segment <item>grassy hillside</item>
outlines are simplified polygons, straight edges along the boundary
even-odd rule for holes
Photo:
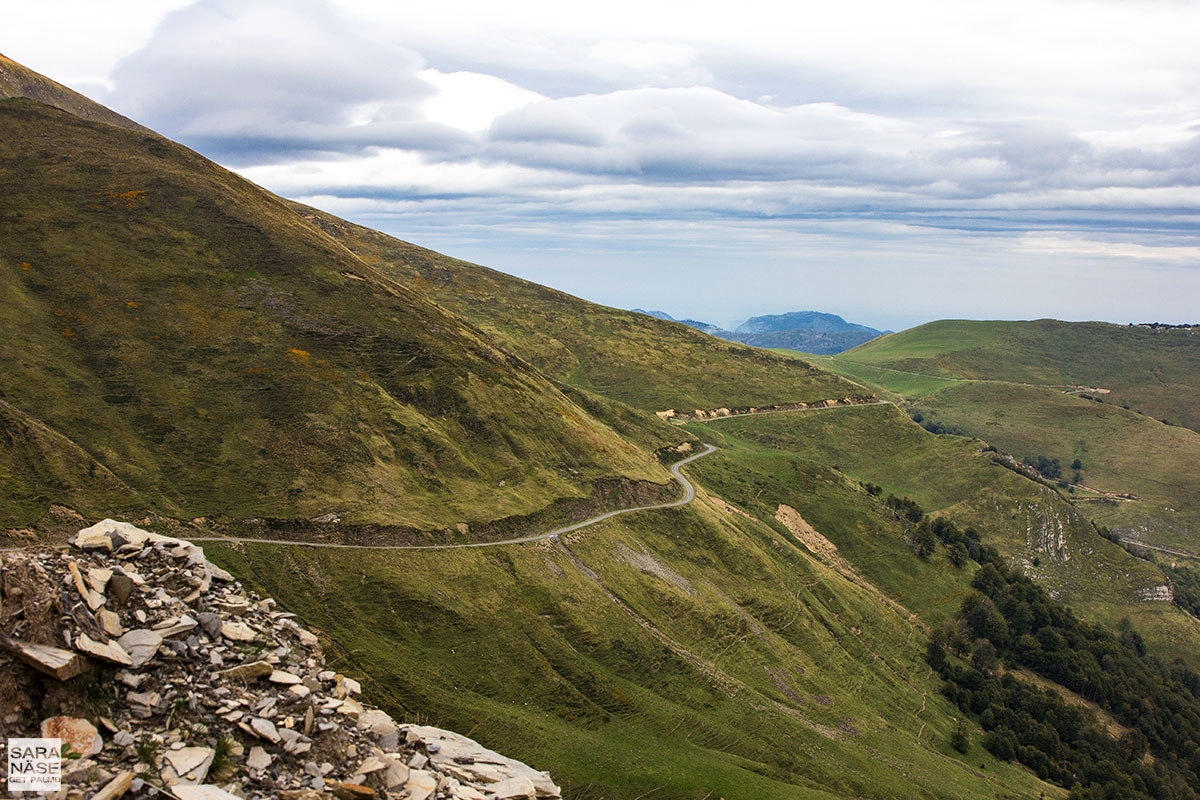
[[[1066,493],[1090,518],[1111,527],[1144,535],[1152,542],[1188,549],[1200,543],[1200,470],[1200,435],[1183,427],[1165,426],[1155,420],[1108,404],[1101,404],[1051,390],[1015,384],[965,382],[921,398],[915,405],[929,420],[948,420],[1021,459],[1054,458],[1061,464],[1064,479],[1073,480],[1075,471],[1070,466],[1079,461],[1080,486]],[[1136,494],[1136,502],[1098,496],[1088,489],[1115,494]]]
[[[284,202],[191,152],[156,136],[86,120],[29,100],[0,100],[0,298],[0,395],[6,436],[29,439],[28,430],[49,431],[2,466],[24,472],[19,486],[4,488],[4,525],[27,525],[52,502],[68,503],[95,517],[129,505],[183,519],[307,518],[335,511],[346,522],[438,529],[533,513],[568,498],[602,502],[602,495],[645,480],[667,487],[669,477],[649,452],[684,435],[650,418],[575,393],[588,409],[485,335],[364,262],[298,216]],[[610,415],[629,440],[596,416]]]
[[[1168,425],[1153,417],[1139,400],[1169,390],[1173,412],[1188,408],[1197,393],[1189,385],[1200,382],[1200,336],[1185,330],[1152,330],[1091,323],[947,322],[931,324],[886,337],[843,355],[817,359],[817,363],[867,385],[932,424],[978,437],[1022,460],[1058,460],[1060,480],[1080,484],[1062,491],[1090,518],[1123,534],[1186,550],[1200,550],[1200,476],[1194,466],[1200,458],[1200,433],[1179,425]],[[1136,495],[1136,500],[1107,497],[1102,493]]]
[[[51,499],[71,508],[111,509],[112,515],[135,513],[147,507],[145,501],[132,489],[72,442],[0,399],[0,528],[18,527],[36,520],[46,511]]]
[[[1066,795],[986,751],[925,660],[930,630],[955,618],[977,566],[938,547],[918,558],[913,525],[861,484],[871,480],[979,531],[1009,560],[1093,620],[1131,620],[1160,655],[1196,658],[1200,622],[1166,602],[1143,599],[1166,580],[1159,569],[1100,538],[1085,518],[1054,491],[1005,469],[974,440],[928,435],[891,406],[730,419],[680,430],[645,411],[810,401],[862,393],[859,386],[796,359],[715,340],[686,327],[600,306],[422,249],[282,201],[175,144],[109,119],[56,84],[22,75],[20,89],[60,108],[21,98],[0,102],[0,475],[0,524],[20,528],[62,503],[88,516],[161,514],[181,521],[204,516],[219,527],[313,532],[312,517],[333,513],[347,530],[427,540],[468,539],[510,517],[552,518],[674,491],[653,452],[696,436],[720,443],[724,451],[693,464],[699,493],[693,505],[619,517],[559,540],[486,549],[387,552],[211,542],[212,557],[322,631],[335,666],[356,673],[397,717],[446,725],[553,772],[572,798],[986,798]]]
[[[1097,534],[1087,517],[1052,489],[1021,476],[998,464],[994,454],[981,450],[980,442],[959,437],[930,435],[893,406],[847,407],[836,411],[733,418],[691,427],[704,438],[725,448],[720,457],[735,466],[718,471],[711,461],[698,462],[693,470],[732,501],[766,515],[779,502],[799,502],[791,478],[801,462],[816,462],[858,481],[880,484],[883,493],[914,498],[925,511],[977,529],[1010,562],[1017,565],[1056,597],[1089,618],[1114,628],[1128,616],[1165,657],[1182,656],[1194,665],[1200,641],[1200,621],[1168,602],[1145,600],[1150,590],[1170,583],[1159,567],[1138,559]],[[909,599],[915,590],[911,574],[894,574],[890,560],[860,561],[853,555],[861,544],[850,539],[835,541],[868,575],[933,621],[942,612]],[[847,512],[833,507],[814,514],[826,513],[830,521]]]
[[[369,264],[471,322],[502,345],[556,379],[651,411],[762,405],[842,397],[861,392],[861,388],[805,362],[711,337],[680,323],[659,320],[643,314],[605,307],[499,272],[445,256],[297,204],[299,211]]]
[[[969,591],[975,563],[955,567],[943,549],[924,560],[913,553],[912,530],[859,482],[878,481],[885,491],[916,497],[926,509],[983,531],[985,540],[1086,618],[1114,626],[1126,619],[1161,657],[1196,659],[1200,622],[1168,602],[1139,600],[1142,591],[1163,585],[1163,573],[1098,536],[1087,521],[1053,491],[997,465],[976,441],[928,434],[892,406],[734,418],[689,427],[724,449],[688,467],[701,489],[693,506],[622,517],[562,540],[487,551],[332,553],[258,545],[209,546],[218,560],[323,629],[342,664],[369,679],[397,713],[451,725],[551,770],[576,798],[665,797],[933,797],[1061,796],[1065,793],[993,759],[970,723],[965,756],[949,745],[962,714],[948,704],[922,656],[930,631],[954,617]]]
[[[840,355],[837,359],[850,365],[862,364],[938,376],[1068,387],[1091,387],[1111,390],[1099,396],[1106,402],[1123,405],[1158,419],[1200,431],[1200,329],[1156,329],[1091,322],[1077,323],[1052,320],[1025,321],[981,321],[943,320],[881,337]]]
[[[818,557],[772,516],[758,520],[703,492],[693,506],[625,517],[554,543],[491,550],[408,553],[325,553],[260,545],[208,547],[211,555],[322,629],[343,667],[362,675],[399,715],[443,723],[550,770],[574,800],[606,798],[959,798],[1063,794],[1008,764],[999,763],[975,742],[964,757],[948,745],[957,716],[922,660],[928,631],[924,621],[839,560]],[[913,600],[962,597],[971,573],[912,557],[897,524],[881,515],[861,490],[827,468],[808,463],[787,476],[796,509],[830,537],[886,562],[913,587]],[[738,465],[703,462],[708,471],[734,471]]]

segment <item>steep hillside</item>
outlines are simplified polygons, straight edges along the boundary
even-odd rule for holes
[[[1003,793],[1034,797],[1058,791],[988,754],[975,734],[965,756],[948,744],[958,718],[922,659],[929,628],[905,603],[938,597],[946,616],[968,591],[970,571],[916,559],[904,541],[903,530],[855,485],[825,467],[809,464],[790,475],[791,525],[802,515],[829,538],[893,566],[915,589],[898,603],[842,560],[769,515],[765,522],[704,491],[691,506],[618,518],[557,541],[481,550],[358,553],[254,544],[206,547],[212,558],[293,608],[334,643],[332,665],[355,674],[397,719],[419,715],[549,771],[573,800],[638,797],[683,798],[991,798]]]
[[[284,202],[180,146],[150,134],[86,120],[26,99],[0,100],[0,296],[0,363],[3,436],[23,447],[18,457],[6,452],[0,466],[21,479],[3,486],[3,525],[27,525],[52,503],[69,503],[87,515],[107,515],[114,507],[234,524],[247,519],[304,519],[332,513],[345,522],[400,526],[409,531],[453,528],[553,510],[561,503],[603,505],[632,493],[674,492],[668,476],[648,451],[679,441],[681,434],[646,416],[574,392],[589,410],[487,336],[367,264],[296,215]],[[610,415],[641,447],[616,432],[596,415]]]
[[[573,798],[734,796],[760,798],[1061,796],[1066,793],[994,758],[973,717],[946,702],[945,685],[924,661],[931,632],[956,626],[978,564],[937,544],[923,557],[916,548],[918,525],[853,478],[868,474],[888,480],[888,491],[922,490],[921,500],[940,516],[980,527],[1005,553],[977,552],[1027,572],[1089,619],[1124,623],[1145,634],[1154,656],[1142,660],[1148,671],[1178,654],[1194,659],[1200,622],[1145,590],[1161,587],[1162,573],[1101,538],[1069,506],[955,438],[930,436],[892,409],[861,407],[717,420],[695,429],[725,449],[688,467],[702,486],[693,505],[618,518],[554,541],[485,550],[356,553],[258,544],[212,545],[213,558],[263,589],[275,592],[336,642],[336,664],[359,675],[396,715],[422,714],[551,770]],[[1125,727],[1105,728],[1093,708],[1081,702],[1080,724],[1090,724],[1098,746],[1120,749]],[[1037,675],[1035,688],[1070,694]],[[1163,796],[1190,797],[1184,785]],[[1000,679],[990,666],[977,679]]]
[[[65,111],[84,119],[101,122],[145,133],[152,133],[152,131],[66,87],[51,80],[0,54],[0,98],[28,98]]]
[[[1200,487],[1200,434],[1183,427],[1167,426],[1151,418],[1105,403],[1099,403],[1052,390],[1016,384],[961,382],[920,399],[913,406],[926,422],[953,424],[1030,464],[1046,458],[1051,466],[1043,468],[1068,485],[1062,493],[1091,518],[1123,533],[1155,543],[1188,549],[1200,549]]]
[[[862,392],[860,387],[804,362],[712,338],[680,323],[664,321],[638,313],[605,307],[499,272],[445,256],[297,204],[299,211],[369,264],[471,322],[504,346],[556,379],[651,411],[760,405],[841,397]]]
[[[841,355],[818,359],[816,363],[856,379],[904,406],[927,427],[978,437],[1024,461],[1041,465],[1047,477],[1060,483],[1061,493],[1092,519],[1116,530],[1120,535],[1190,551],[1200,550],[1200,476],[1193,467],[1200,455],[1200,433],[1187,427],[1166,424],[1154,416],[1168,413],[1177,420],[1188,420],[1200,383],[1200,335],[1191,329],[1130,328],[1098,323],[945,321],[890,335]]]
[[[930,375],[981,380],[998,380],[1066,388],[1095,388],[1109,391],[1097,394],[1103,401],[1125,406],[1159,419],[1200,431],[1200,328],[1158,328],[1090,322],[1078,323],[1049,320],[1028,321],[983,321],[943,320],[882,337],[842,354],[839,359],[851,365],[864,364]]]
[[[881,494],[912,498],[927,512],[973,528],[1009,562],[1091,620],[1114,626],[1128,616],[1162,656],[1183,658],[1200,667],[1195,654],[1200,646],[1200,621],[1173,604],[1161,590],[1172,582],[1157,566],[1134,557],[1098,534],[1086,515],[1090,507],[1075,507],[1051,488],[1015,473],[977,440],[929,434],[891,405],[845,407],[827,412],[803,412],[724,419],[690,426],[703,438],[724,448],[719,456],[696,464],[694,471],[706,485],[761,517],[773,514],[777,503],[799,503],[792,477],[805,463],[816,462],[861,482],[880,485]],[[901,599],[922,595],[908,574],[894,574],[894,564],[886,561],[860,564],[863,571]],[[849,539],[835,541],[853,560],[860,544]],[[924,608],[919,601],[903,601],[937,620],[937,608]]]

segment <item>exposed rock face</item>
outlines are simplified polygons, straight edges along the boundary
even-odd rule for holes
[[[0,737],[56,736],[71,744],[57,800],[132,797],[176,797],[180,800],[370,798],[494,800],[561,797],[549,775],[486,749],[470,739],[437,728],[399,725],[386,713],[363,702],[359,682],[326,669],[318,638],[268,600],[247,593],[229,574],[208,562],[199,546],[108,520],[79,532],[69,553],[39,548],[0,556]]]
[[[769,413],[783,411],[792,411],[878,403],[878,398],[873,395],[855,395],[837,399],[829,399],[820,401],[787,403],[756,407],[725,407],[713,409],[696,409],[690,412],[677,412],[673,409],[655,412],[660,418],[684,422],[753,414]]]
[[[1170,602],[1174,600],[1173,592],[1169,586],[1165,585],[1145,587],[1136,591],[1136,599],[1140,601],[1149,602],[1153,601]]]

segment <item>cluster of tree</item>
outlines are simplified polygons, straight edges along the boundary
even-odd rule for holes
[[[992,448],[984,447],[981,452],[994,452],[992,462],[1009,470],[1023,477],[1050,487],[1056,485],[1063,489],[1068,487],[1067,481],[1060,477],[1054,480],[1044,477],[1035,466],[1029,463],[1030,459],[1026,459],[1026,463],[1020,463],[1012,456]],[[1073,486],[1069,490],[1074,491]]]
[[[957,425],[947,425],[939,421],[926,417],[921,411],[913,411],[911,415],[912,419],[930,433],[937,434],[963,435]]]
[[[1200,677],[1179,661],[1168,665],[1147,654],[1140,636],[1128,628],[1118,637],[1106,629],[1081,621],[1026,577],[993,561],[980,567],[955,623],[934,632],[926,657],[945,682],[942,691],[965,712],[974,714],[985,731],[984,746],[998,757],[1022,763],[1046,780],[1074,789],[1071,796],[1087,798],[1159,798],[1196,800],[1200,779]],[[1022,667],[1064,686],[1111,713],[1129,731],[1115,739],[1098,724],[1094,714],[1005,671]]]
[[[1160,565],[1171,577],[1173,595],[1175,604],[1194,616],[1200,619],[1200,573],[1189,568],[1176,565]]]
[[[1023,463],[1034,469],[1044,477],[1052,480],[1057,479],[1062,477],[1062,466],[1059,459],[1048,457],[1044,455],[1040,455],[1035,457],[1028,457],[1024,459]]]
[[[911,523],[920,523],[928,517],[918,503],[907,497],[900,497],[889,493],[885,500],[885,505],[894,512],[896,516]]]
[[[1035,457],[1024,458],[1023,465],[1031,469],[1044,479],[1055,482],[1061,488],[1069,488],[1074,493],[1074,488],[1069,485],[1082,482],[1082,461],[1078,458],[1074,459],[1070,466],[1071,473],[1069,480],[1059,459],[1040,455]]]
[[[1156,322],[1150,323],[1139,323],[1136,327],[1148,328],[1154,330],[1165,329],[1163,330],[1178,329],[1187,329],[1200,328],[1200,325],[1194,324],[1172,324]],[[1133,327],[1135,323],[1129,323],[1129,327]]]
[[[969,560],[999,565],[1003,563],[998,551],[991,547],[982,544],[980,534],[973,528],[960,529],[950,520],[943,518],[930,518],[912,498],[888,494],[884,502],[886,507],[910,530],[916,553],[921,559],[928,559],[937,551],[939,544],[947,550],[947,557],[955,567],[963,567]]]

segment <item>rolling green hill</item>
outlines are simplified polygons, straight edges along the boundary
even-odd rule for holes
[[[861,387],[807,363],[705,335],[685,325],[596,304],[496,271],[445,256],[298,204],[298,211],[379,271],[415,289],[474,325],[554,379],[652,411],[705,409],[812,401],[861,393]]]
[[[1200,329],[1158,329],[1093,322],[942,320],[875,339],[836,357],[851,367],[861,364],[928,375],[979,380],[994,380],[1066,388],[1085,387],[1110,390],[1096,397],[1178,425],[1200,431]]]
[[[304,519],[334,512],[346,523],[373,523],[424,531],[544,512],[560,501],[596,502],[636,491],[675,491],[649,450],[678,441],[681,434],[647,415],[636,415],[574,393],[589,409],[482,333],[370,266],[295,214],[284,202],[182,147],[151,134],[86,120],[27,99],[0,100],[0,225],[0,371],[4,437],[25,442],[20,468],[6,455],[0,465],[23,476],[0,489],[5,527],[28,525],[51,503],[70,503],[88,516],[150,511],[185,520],[206,516],[231,525],[249,518]],[[644,446],[623,437],[596,415],[607,414]],[[51,432],[31,440],[30,430]]]
[[[699,477],[729,500],[767,512],[778,502],[800,502],[788,488],[795,461],[822,464],[858,481],[881,485],[883,493],[913,498],[925,511],[977,529],[1008,561],[1088,619],[1115,627],[1128,616],[1165,658],[1183,657],[1199,667],[1200,621],[1169,602],[1146,599],[1171,581],[1157,566],[1134,557],[1098,534],[1089,519],[1092,506],[1075,506],[1051,488],[1013,472],[977,440],[928,433],[891,405],[842,408],[830,413],[798,413],[724,419],[717,422],[688,425],[703,438],[724,448],[721,456],[737,467],[715,472],[714,462],[700,462],[693,468]],[[861,570],[907,603],[914,589],[910,577],[892,575],[890,562],[862,563]],[[836,542],[852,559],[858,545],[854,540]],[[911,605],[936,621],[937,609]]]
[[[1117,531],[1120,535],[1189,551],[1200,551],[1200,476],[1194,466],[1200,458],[1200,433],[1182,424],[1168,425],[1156,417],[1161,415],[1192,426],[1200,374],[1200,335],[1193,329],[1155,329],[1092,323],[1043,322],[937,322],[889,335],[841,355],[814,359],[817,363],[863,383],[907,408],[926,425],[978,437],[1021,460],[1049,464],[1048,476],[1060,482],[1061,492],[1090,518]]]
[[[1200,542],[1200,473],[1192,466],[1200,463],[1200,435],[1186,428],[1163,425],[1155,420],[1112,405],[1093,402],[1056,391],[1017,384],[965,382],[924,397],[916,405],[929,421],[951,420],[963,430],[977,435],[1021,460],[1034,460],[1042,456],[1058,461],[1064,479],[1072,481],[1078,471],[1079,486],[1070,485],[1064,495],[1095,521],[1154,543],[1195,550]],[[1136,501],[1119,495],[1135,495]]]

